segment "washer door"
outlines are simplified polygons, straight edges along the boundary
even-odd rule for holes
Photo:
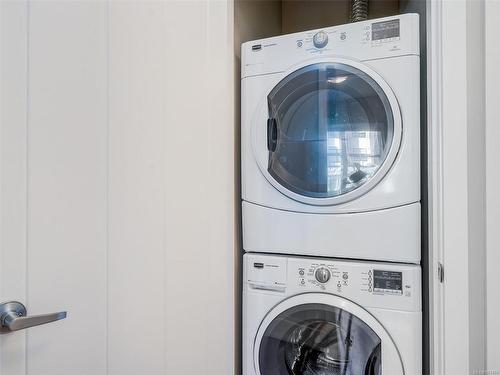
[[[378,183],[388,171],[396,158],[401,140],[402,128],[399,107],[393,92],[379,75],[362,64],[347,60],[338,59],[333,62],[323,62],[305,66],[290,73],[273,88],[267,97],[268,115],[267,124],[255,124],[264,134],[256,136],[257,142],[267,138],[267,145],[255,145],[254,149],[261,150],[267,146],[267,159],[258,158],[261,169],[272,184],[283,193],[296,200],[313,205],[332,205],[347,202],[364,194]]]
[[[262,375],[379,375],[383,374],[398,375],[404,374],[401,360],[392,340],[377,320],[365,310],[349,301],[336,296],[313,293],[290,298],[271,311],[261,325],[256,340],[254,353],[256,373]]]

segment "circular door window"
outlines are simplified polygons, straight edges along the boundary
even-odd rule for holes
[[[322,304],[310,303],[295,306],[284,311],[274,318],[267,327],[260,341],[258,356],[259,375],[381,375],[381,339],[368,325],[354,315],[338,307]]]
[[[401,119],[396,99],[389,87],[378,75],[360,64],[336,62],[309,65],[295,71],[280,81],[268,95],[267,147],[268,151],[267,168],[268,178],[279,190],[293,198],[307,203],[320,204],[337,204],[356,198],[372,188],[386,173],[396,158],[401,136]]]

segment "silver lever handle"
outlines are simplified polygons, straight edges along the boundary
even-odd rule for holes
[[[67,314],[66,312],[59,312],[55,313],[31,316],[26,316],[27,312],[25,306],[21,303],[16,301],[13,301],[0,304],[0,332],[5,332],[16,331],[52,322],[66,318]]]

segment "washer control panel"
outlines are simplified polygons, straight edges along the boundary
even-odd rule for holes
[[[353,261],[341,259],[311,258],[292,256],[253,254],[246,254],[244,258],[246,263],[244,279],[247,286],[252,292],[277,293],[285,296],[298,294],[315,292],[335,294],[368,307],[373,307],[411,311],[420,311],[421,307],[421,271],[418,265],[362,261]]]
[[[315,277],[318,282],[322,284],[323,284],[329,281],[331,277],[331,271],[326,267],[318,267],[315,271]]]
[[[342,270],[339,264],[330,262],[328,263],[314,263],[298,266],[297,270],[298,280],[298,284],[303,288],[311,287],[325,290],[334,289],[338,291],[341,291],[343,287],[347,287],[349,284],[349,278],[350,270]]]
[[[352,300],[374,300],[383,307],[388,303],[400,304],[413,303],[420,300],[420,267],[415,265],[401,265],[378,262],[335,260],[313,260],[305,258],[290,258],[288,260],[288,285],[293,284],[296,292],[325,292],[343,296]],[[388,298],[391,302],[387,303]]]

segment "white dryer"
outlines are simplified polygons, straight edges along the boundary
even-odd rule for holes
[[[396,16],[248,42],[242,45],[242,186],[243,246],[246,251],[280,253],[381,260],[416,263],[420,262],[420,168],[419,31],[417,13]]]
[[[383,263],[355,262],[317,258],[301,258],[247,253],[244,257],[243,306],[243,375],[320,375],[324,374],[353,375],[422,375],[422,323],[420,291],[421,274],[419,266]]]

